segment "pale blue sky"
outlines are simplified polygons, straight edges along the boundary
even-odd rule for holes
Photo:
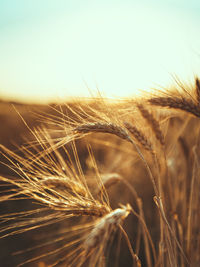
[[[191,81],[195,75],[200,73],[200,39],[199,35],[200,21],[200,1],[185,1],[127,0],[101,0],[97,1],[91,0],[0,0],[0,98],[25,99],[29,101],[46,101],[54,99],[61,99],[66,96],[89,96],[87,85],[92,91],[98,88],[107,96],[128,96],[134,94],[139,89],[148,90],[153,87],[167,86],[172,83],[172,75],[176,74],[184,81]]]

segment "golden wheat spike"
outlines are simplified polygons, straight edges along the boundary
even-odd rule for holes
[[[200,82],[199,78],[196,77],[195,82],[195,89],[197,101],[198,105],[200,105]]]
[[[88,196],[87,191],[85,188],[82,184],[75,181],[74,181],[68,177],[55,177],[51,176],[49,177],[45,177],[40,180],[41,186],[46,187],[47,190],[52,190],[50,189],[60,192],[64,192],[70,195],[76,196],[74,195],[80,195],[84,197]]]
[[[151,105],[165,107],[171,108],[184,111],[189,113],[199,118],[200,118],[200,107],[194,103],[195,102],[191,99],[188,99],[184,97],[178,97],[175,96],[171,97],[158,97],[150,98],[148,101]]]
[[[104,240],[108,238],[113,229],[121,223],[129,214],[131,210],[131,208],[129,204],[126,205],[121,208],[119,208],[114,210],[104,216],[97,222],[85,241],[84,244],[84,248],[88,251],[95,247]]]
[[[134,137],[138,142],[140,144],[147,150],[152,152],[153,154],[153,150],[151,142],[147,140],[146,136],[140,131],[142,130],[137,129],[137,127],[127,122],[124,122],[124,124],[127,129]]]
[[[127,132],[121,127],[112,123],[100,122],[95,122],[93,123],[89,123],[83,124],[78,126],[73,129],[75,132],[86,133],[95,132],[104,133],[108,133],[113,134],[132,143],[131,139]]]
[[[160,143],[162,145],[164,145],[164,137],[162,131],[161,131],[159,123],[155,118],[152,113],[149,112],[144,106],[145,105],[139,104],[137,106],[140,112],[143,117],[149,124],[157,139]]]

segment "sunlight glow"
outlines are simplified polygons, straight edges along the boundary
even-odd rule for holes
[[[173,83],[172,75],[176,74],[184,81],[192,80],[194,75],[198,73],[200,65],[199,50],[200,41],[199,36],[200,19],[198,12],[200,7],[197,1],[160,1],[159,4],[154,1],[103,1],[48,1],[2,0],[0,4],[0,98],[17,99],[43,102],[62,99],[71,96],[90,96],[89,87],[91,91],[99,89],[107,97],[124,97],[132,95],[140,90],[149,90],[153,87],[167,86]]]

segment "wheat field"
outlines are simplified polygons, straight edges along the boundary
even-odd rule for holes
[[[189,87],[179,83],[172,89],[146,94],[142,97],[112,101],[99,97],[40,108],[36,107],[37,112],[34,112],[34,119],[29,118],[27,109],[21,112],[20,106],[14,105],[12,111],[18,119],[23,130],[16,136],[18,124],[13,127],[8,141],[8,129],[2,129],[3,142],[0,148],[1,165],[0,170],[0,226],[1,266],[36,266],[40,267],[65,266],[98,266],[173,267],[200,266],[200,213],[199,208],[200,198],[200,81],[196,77],[194,84]]]

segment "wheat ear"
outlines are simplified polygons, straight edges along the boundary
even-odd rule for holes
[[[81,183],[74,181],[71,179],[67,177],[55,177],[51,176],[49,177],[45,177],[40,180],[41,186],[43,186],[43,188],[51,191],[55,190],[55,192],[59,192],[63,193],[63,192],[73,196],[78,195],[85,197],[89,194],[88,193],[84,186]]]
[[[90,123],[82,124],[74,128],[73,131],[80,133],[88,133],[92,132],[107,133],[113,134],[132,143],[132,141],[130,137],[126,131],[121,127],[112,123],[102,122],[93,122],[95,123]]]
[[[200,81],[197,77],[195,80],[195,86],[196,98],[199,106],[200,104]]]
[[[160,143],[162,145],[164,145],[164,137],[162,131],[161,131],[159,123],[155,118],[152,113],[149,112],[142,104],[138,104],[137,106],[140,112],[143,117],[149,124],[157,139]]]
[[[136,126],[129,124],[131,123],[125,122],[124,123],[124,124],[127,129],[141,145],[147,150],[152,152],[153,154],[153,150],[151,142],[147,140],[146,136],[139,130],[138,130]]]
[[[90,250],[94,248],[103,241],[107,241],[106,240],[114,229],[117,226],[128,216],[131,210],[131,207],[128,203],[126,206],[122,206],[122,208],[119,208],[112,211],[98,220],[94,227],[88,236],[84,243],[84,246],[85,250],[89,252]]]
[[[175,97],[157,97],[149,99],[148,102],[153,105],[177,109],[188,112],[189,113],[194,115],[195,116],[200,118],[200,107],[194,103],[191,99],[187,99],[184,97],[179,97],[173,96]]]

